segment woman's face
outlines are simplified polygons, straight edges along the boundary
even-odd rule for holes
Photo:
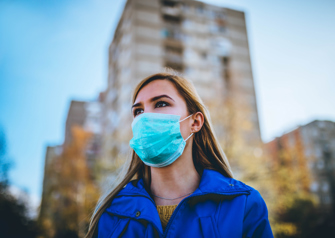
[[[168,80],[154,80],[142,88],[139,92],[132,108],[133,118],[143,113],[159,113],[179,115],[181,120],[188,116],[188,112],[185,100],[179,93],[173,83]],[[184,121],[180,123],[181,134],[185,140],[191,133],[192,118],[189,118]]]

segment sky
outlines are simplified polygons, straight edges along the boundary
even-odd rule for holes
[[[53,0],[48,1],[36,0],[0,0],[0,129],[5,133],[7,142],[7,154],[14,162],[14,166],[10,173],[10,180],[13,186],[29,193],[33,204],[38,204],[41,196],[46,146],[63,144],[66,117],[71,100],[93,100],[107,85],[108,47],[112,39],[114,31],[126,0]],[[335,121],[335,13],[335,1],[329,0],[312,1],[312,0],[281,1],[251,0],[206,0],[207,3],[244,11],[246,15],[247,27],[262,139],[267,142],[299,126],[315,120],[328,120]]]

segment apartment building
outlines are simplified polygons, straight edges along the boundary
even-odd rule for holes
[[[166,67],[171,67],[193,82],[205,104],[209,109],[216,134],[228,157],[238,157],[232,148],[244,148],[248,153],[260,145],[261,141],[257,107],[247,33],[245,16],[244,12],[212,5],[197,1],[183,0],[179,1],[167,0],[127,0],[109,49],[108,87],[105,92],[102,149],[102,160],[108,165],[116,159],[128,156],[129,150],[129,141],[132,136],[131,127],[132,118],[131,113],[131,96],[135,86],[140,80],[154,73],[160,72]]]
[[[335,196],[335,122],[329,121],[316,120],[299,127],[276,138],[265,145],[267,151],[270,156],[271,163],[274,165],[281,163],[285,160],[285,166],[293,168],[294,174],[300,174],[298,181],[292,181],[292,183],[296,183],[297,190],[304,190],[314,194],[318,198],[321,209],[325,212],[330,212],[334,210]]]

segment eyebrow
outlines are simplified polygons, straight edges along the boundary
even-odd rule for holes
[[[156,96],[150,99],[150,103],[151,102],[155,101],[161,98],[165,98],[164,97],[171,99],[173,101],[175,100],[173,99],[169,96],[165,94],[163,95]],[[137,103],[133,105],[132,108],[136,107],[141,105],[141,103]]]

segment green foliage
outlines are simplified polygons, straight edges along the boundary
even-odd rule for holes
[[[1,237],[12,238],[21,237],[30,238],[37,237],[38,233],[38,229],[35,221],[31,219],[27,216],[27,209],[26,204],[22,201],[18,200],[9,193],[7,186],[0,182],[0,231]]]
[[[4,130],[0,130],[0,183],[4,184],[8,184],[8,173],[13,164],[8,157],[6,153],[7,151],[7,145],[5,135],[3,131]]]
[[[316,203],[308,196],[293,196],[292,203],[287,206],[281,213],[277,212],[277,221],[284,224],[292,224],[296,228],[294,233],[289,233],[283,230],[278,232],[276,237],[283,238],[288,238],[308,237],[310,233],[311,233],[316,229],[318,216]]]

